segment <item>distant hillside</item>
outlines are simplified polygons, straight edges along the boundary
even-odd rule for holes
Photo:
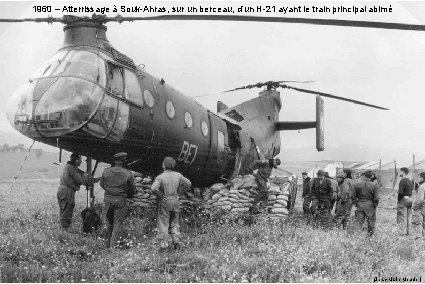
[[[386,149],[355,145],[345,145],[341,146],[327,146],[323,152],[319,152],[313,147],[290,149],[285,149],[281,150],[281,154],[278,156],[284,161],[322,161],[326,160],[335,161],[376,161],[380,159],[384,161],[396,159],[395,160],[405,162],[410,161],[413,153],[408,151],[394,151]],[[425,153],[415,153],[418,159],[421,158],[421,159],[425,158]]]
[[[32,144],[32,140],[16,131],[17,132],[0,131],[0,145],[9,144],[10,146],[15,145],[17,145],[21,143],[27,148]],[[34,148],[40,148],[48,152],[55,152],[59,151],[56,148],[46,145],[42,143],[37,142],[34,144]]]

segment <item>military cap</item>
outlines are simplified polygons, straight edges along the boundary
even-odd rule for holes
[[[325,175],[325,171],[321,169],[319,169],[317,173],[317,176],[324,176]]]
[[[419,176],[423,178],[424,180],[425,178],[425,172],[421,172]]]
[[[307,172],[302,172],[302,175],[307,175]]]
[[[370,178],[371,177],[373,173],[372,170],[366,170],[363,174],[365,177]]]
[[[175,158],[170,157],[166,157],[165,159],[164,157],[163,164],[166,169],[173,169],[175,167],[176,163],[177,162],[173,159]]]
[[[410,172],[409,171],[406,167],[402,167],[401,169],[400,167],[400,171],[404,172],[406,175]]]
[[[351,173],[352,171],[352,170],[348,168],[344,168],[343,171],[345,173]]]
[[[114,160],[119,161],[125,161],[127,157],[127,153],[123,152],[118,152],[120,153],[116,153],[114,156]]]

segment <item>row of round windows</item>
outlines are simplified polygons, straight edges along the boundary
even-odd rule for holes
[[[152,94],[149,90],[145,90],[144,93],[144,98],[145,102],[148,107],[152,108],[154,104],[154,99]],[[166,106],[166,112],[167,116],[171,119],[173,119],[175,115],[175,109],[173,104],[171,101],[167,101]],[[191,129],[193,125],[193,121],[192,116],[189,112],[185,112],[184,117],[184,122],[186,127]],[[203,136],[207,137],[208,133],[208,126],[206,122],[202,120],[201,125],[201,131],[203,135]]]

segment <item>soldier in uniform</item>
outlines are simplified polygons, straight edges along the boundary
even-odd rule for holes
[[[175,160],[171,157],[166,157],[163,162],[163,166],[164,172],[157,177],[151,187],[152,193],[159,197],[158,208],[157,226],[159,233],[158,238],[160,242],[160,249],[163,250],[167,249],[168,245],[168,233],[170,230],[173,243],[173,247],[176,251],[181,249],[180,240],[179,214],[180,212],[178,191],[180,187],[184,190],[188,190],[191,186],[191,182],[180,173],[173,171],[176,164]]]
[[[339,172],[336,177],[338,183],[339,189],[337,197],[337,203],[335,211],[335,220],[338,227],[342,224],[344,230],[347,226],[347,225],[350,220],[350,218],[352,207],[352,193],[354,189],[352,184],[349,178],[346,178],[347,175],[343,172]]]
[[[379,204],[378,185],[370,180],[373,171],[369,170],[364,173],[364,178],[359,182],[355,185],[353,195],[352,197],[353,203],[357,208],[355,214],[355,228],[359,230],[361,229],[366,218],[368,225],[368,235],[371,236],[374,234],[375,223],[376,219],[376,208]]]
[[[302,173],[303,183],[303,191],[302,195],[303,201],[303,213],[305,214],[309,214],[310,212],[311,196],[311,192],[312,182],[310,177],[308,177],[306,172],[304,172]]]
[[[88,175],[78,168],[82,163],[81,156],[77,153],[72,153],[71,156],[70,161],[68,161],[63,170],[60,179],[60,183],[57,194],[57,198],[60,210],[60,228],[67,231],[70,227],[72,222],[73,211],[75,206],[75,192],[79,190],[81,185],[88,183]]]
[[[330,216],[330,210],[331,198],[336,199],[336,193],[332,190],[332,186],[330,181],[325,177],[325,173],[321,168],[317,173],[317,178],[313,181],[311,193],[312,193],[312,202],[311,209],[312,213],[316,218],[318,217],[323,224],[328,224]]]
[[[333,193],[332,196],[330,203],[329,212],[331,213],[334,207],[336,202],[336,198],[338,193],[339,188],[338,186],[338,182],[334,179],[330,177],[328,172],[325,172],[325,178],[329,180],[330,181]]]
[[[257,189],[258,193],[254,200],[253,206],[250,209],[250,214],[254,214],[258,212],[259,208],[259,204],[260,200],[263,204],[263,207],[267,208],[268,198],[267,181],[271,174],[273,168],[277,168],[281,163],[280,159],[276,158],[277,159],[269,159],[268,161],[256,160],[251,163],[249,167],[250,172],[258,171],[255,175],[255,179],[257,184]]]
[[[397,210],[397,224],[399,227],[400,232],[405,223],[407,226],[407,235],[409,235],[412,222],[412,200],[411,195],[412,197],[413,184],[407,177],[409,170],[404,167],[400,169],[400,175],[401,179],[399,183],[398,197]],[[406,211],[407,213],[407,225],[406,222]]]
[[[107,248],[114,247],[120,244],[120,240],[123,230],[123,224],[127,214],[127,208],[126,204],[127,198],[132,198],[135,192],[135,187],[133,175],[130,171],[124,168],[126,162],[127,154],[122,152],[114,155],[115,166],[105,169],[101,176],[100,183],[101,187],[105,190],[104,198],[107,222],[107,233],[106,246]]]

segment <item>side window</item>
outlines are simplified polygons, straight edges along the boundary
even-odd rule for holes
[[[224,150],[225,149],[224,144],[225,137],[223,132],[219,130],[218,129],[217,136],[217,140],[218,138],[217,145],[217,161],[221,161],[222,159],[222,153]]]
[[[123,68],[118,66],[111,63],[108,63],[108,79],[109,81],[108,90],[114,94],[122,98],[124,86],[123,77]]]
[[[125,87],[126,85],[125,92],[126,98],[127,98],[132,102],[141,106],[143,106],[143,104],[142,91],[137,78],[135,74],[132,72],[126,69],[125,72]]]

